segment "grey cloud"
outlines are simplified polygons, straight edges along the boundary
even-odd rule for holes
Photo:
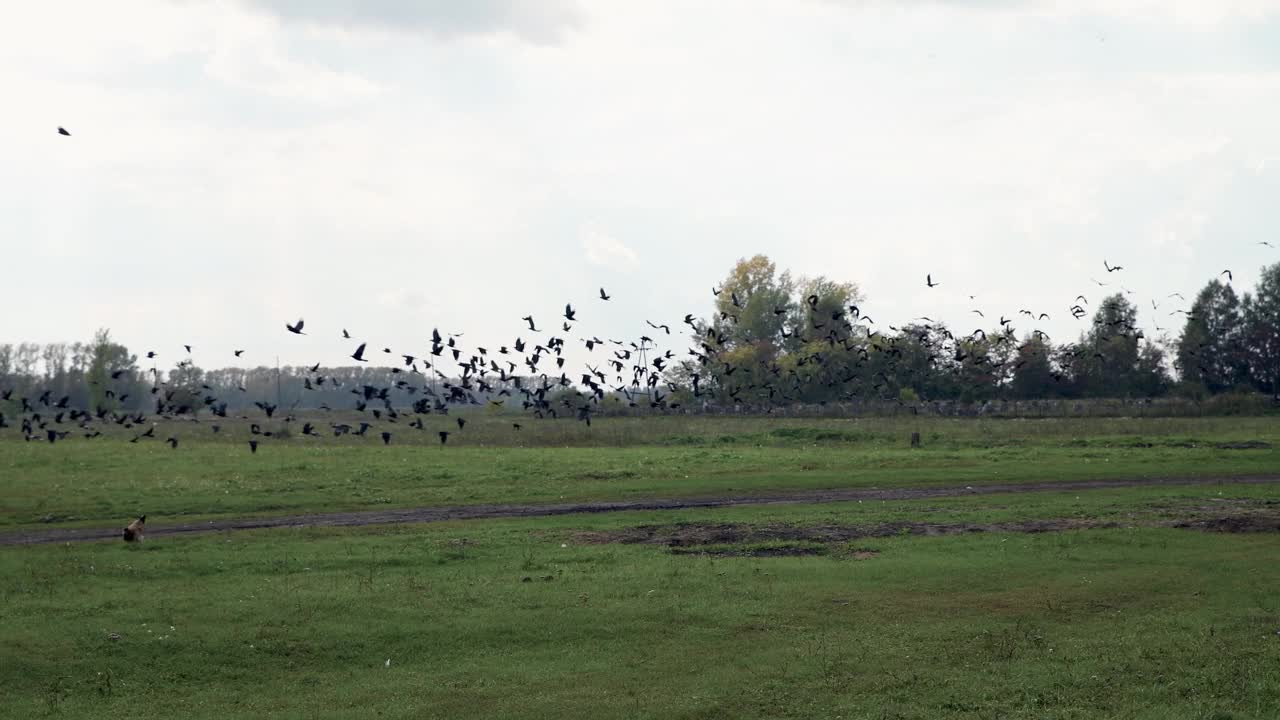
[[[568,32],[581,25],[582,14],[576,0],[245,0],[249,5],[269,12],[285,20],[331,25],[431,33],[446,37],[509,32],[535,44],[556,44]]]

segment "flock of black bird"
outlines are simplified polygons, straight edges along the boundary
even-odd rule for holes
[[[743,392],[766,394],[770,406],[798,402],[796,370],[783,371],[776,363],[763,369],[764,378],[732,387],[734,373],[743,369],[719,357],[725,345],[724,323],[733,324],[750,299],[732,291],[728,309],[719,310],[720,327],[684,316],[696,343],[687,353],[693,359],[679,381],[667,374],[676,356],[670,349],[658,354],[653,338],[643,334],[637,342],[581,335],[577,338],[590,353],[607,344],[611,350],[599,365],[587,364],[576,383],[565,373],[565,337],[550,335],[539,341],[516,337],[508,347],[464,349],[456,340],[463,335],[432,331],[429,349],[420,356],[382,348],[383,355],[398,355],[404,364],[391,369],[399,378],[389,385],[352,387],[353,409],[365,418],[357,423],[330,422],[327,433],[364,436],[374,429],[385,445],[393,441],[393,424],[426,432],[424,417],[447,416],[451,408],[484,405],[506,406],[518,395],[520,407],[535,418],[573,417],[588,424],[609,390],[621,394],[633,408],[643,404],[656,411],[679,411],[682,404],[671,400],[671,393],[687,389],[686,397],[701,398],[712,394],[702,386],[704,376],[716,376],[730,402],[742,402]],[[134,431],[131,443],[157,439],[155,419],[197,419],[201,410],[210,415],[209,432],[218,433],[223,429],[218,419],[228,417],[227,405],[205,384],[198,399],[171,386],[152,370],[153,413],[127,412],[104,407],[78,408],[69,406],[69,397],[54,397],[48,389],[33,397],[13,397],[13,390],[0,388],[0,399],[20,407],[19,419],[11,420],[0,413],[0,429],[17,427],[27,441],[45,440],[52,444],[79,432],[85,438],[102,437],[103,424]],[[863,361],[876,351],[890,358],[898,355],[900,336],[883,335],[872,328],[874,320],[854,304],[820,316],[809,315],[809,328],[796,327],[782,334],[854,352]],[[924,316],[918,340],[931,348],[932,360],[965,360],[965,350],[952,332]],[[257,423],[273,420],[297,421],[289,409],[278,419],[279,407],[264,400],[253,403],[262,416],[238,415],[250,422],[247,446],[252,453],[277,434]],[[303,389],[312,390],[339,382],[323,372],[319,362],[310,368]],[[464,417],[454,417],[446,429],[433,430],[442,445],[467,425]],[[1001,330],[993,344],[1017,343],[1010,317],[999,317]],[[858,397],[860,391],[872,396],[889,385],[887,374],[866,387],[850,388],[845,397]],[[574,329],[579,310],[566,303],[560,328],[567,334]],[[368,363],[368,343],[361,341],[348,357],[359,363]],[[407,407],[395,407],[390,396],[394,390],[417,398]],[[1085,315],[1086,296],[1079,295],[1069,310],[1077,319]],[[1143,338],[1140,327],[1109,328],[1115,335]],[[292,335],[306,335],[304,318],[283,326]],[[112,382],[131,377],[133,368],[117,368],[110,372]],[[531,314],[522,318],[531,333],[545,334]],[[647,327],[671,335],[670,325],[646,320]],[[303,422],[302,435],[321,437],[315,424]],[[1023,309],[1018,312],[1035,320],[1049,319],[1049,314]],[[103,396],[119,403],[128,398],[112,387]],[[823,353],[818,349],[802,360],[821,366]],[[829,378],[832,385],[854,382],[853,376]],[[553,396],[564,387],[579,391],[553,401]],[[805,302],[816,312],[821,299],[812,294]],[[963,339],[988,339],[980,328]],[[940,286],[930,273],[924,280],[928,289]],[[180,439],[170,436],[163,441],[176,450]],[[936,330],[945,341],[932,345],[931,333]],[[444,363],[454,362],[457,372],[443,372]],[[1108,274],[1123,270],[1104,261]],[[600,287],[600,302],[613,297]],[[354,341],[350,332],[342,328],[342,339]],[[150,350],[145,357],[155,359],[159,354]],[[182,345],[189,355],[193,345]]]
[[[690,360],[677,377],[668,372],[679,363],[672,351],[658,352],[654,338],[642,334],[638,342],[579,335],[570,338],[580,311],[566,303],[558,331],[545,332],[531,314],[521,318],[542,340],[518,338],[493,350],[482,346],[468,349],[458,345],[461,334],[432,333],[429,347],[421,356],[382,349],[384,355],[398,355],[403,364],[391,370],[398,378],[389,385],[351,387],[352,408],[365,418],[357,423],[331,422],[326,430],[334,436],[366,436],[373,429],[386,445],[394,438],[392,426],[427,432],[424,416],[449,428],[432,430],[444,445],[453,432],[463,432],[465,417],[436,421],[453,408],[489,404],[509,407],[518,396],[520,408],[535,418],[573,417],[588,424],[610,390],[624,397],[632,407],[644,405],[656,411],[681,411],[672,393],[698,399],[714,394],[703,387],[705,377],[718,385],[718,397],[734,403],[764,398],[770,407],[799,401],[800,377],[795,367],[785,370],[775,362],[760,368],[745,368],[721,357],[726,347],[725,329],[738,321],[750,298],[731,290],[728,305],[721,305],[712,324],[696,320],[691,313],[682,320],[691,330]],[[78,434],[89,439],[103,436],[103,426],[116,426],[133,432],[132,443],[157,439],[155,419],[198,419],[199,410],[213,417],[207,422],[211,433],[221,432],[220,418],[228,418],[227,404],[205,384],[194,398],[190,392],[180,392],[152,370],[153,413],[125,412],[111,407],[76,408],[50,391],[15,398],[13,389],[0,388],[0,399],[20,408],[17,420],[0,415],[0,430],[17,427],[26,440],[47,440],[51,444]],[[822,299],[815,295],[806,298],[810,313],[782,336],[854,354],[862,362],[876,352],[891,359],[901,354],[900,336],[881,334],[872,327],[875,321],[855,304],[818,312]],[[931,354],[930,361],[989,362],[985,357],[967,357],[964,339],[1018,345],[1011,318],[1000,316],[1000,333],[990,339],[981,328],[968,336],[958,336],[926,317],[910,328]],[[257,422],[283,418],[288,423],[297,420],[288,409],[278,418],[279,407],[264,400],[253,403],[262,416],[239,415],[250,423],[247,445],[255,453],[262,442],[277,436]],[[842,397],[882,397],[890,377],[881,370],[867,388],[851,374],[827,376]],[[575,383],[565,371],[567,338],[581,342],[590,354],[608,345],[608,353],[596,366],[588,363]],[[319,363],[309,368],[304,389],[311,390],[339,381],[323,372]],[[808,349],[799,362],[821,367],[825,361],[823,349]],[[1130,323],[1107,331],[1133,339],[1143,338],[1143,331]],[[1077,320],[1087,315],[1087,298],[1079,294],[1068,310]],[[348,357],[359,363],[369,362],[367,342],[360,341]],[[306,335],[304,318],[284,325],[288,334]],[[414,398],[408,407],[395,407],[391,397],[393,390]],[[116,388],[107,389],[103,397],[116,406],[125,400]],[[110,371],[111,381],[132,376],[132,367]],[[669,336],[671,325],[646,320],[646,325]],[[303,422],[302,435],[320,437],[316,425]],[[1034,321],[1049,319],[1049,313],[1019,310]],[[942,285],[928,273],[924,284],[931,289]],[[1103,260],[1107,274],[1124,270]],[[599,290],[599,302],[613,298],[603,287]],[[178,437],[164,438],[171,448],[179,447]],[[444,371],[444,363],[453,362],[457,370]],[[342,339],[354,341],[350,332],[342,330]],[[774,308],[775,315],[786,314],[786,308]],[[1231,270],[1221,272],[1231,282]]]

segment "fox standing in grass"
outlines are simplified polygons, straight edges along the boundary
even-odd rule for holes
[[[123,533],[123,538],[126,542],[143,541],[144,529],[146,515],[142,515],[124,528]]]

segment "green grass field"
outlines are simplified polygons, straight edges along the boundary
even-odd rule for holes
[[[111,441],[53,445],[0,441],[4,529],[81,524],[121,525],[134,511],[147,511],[157,526],[172,518],[398,506],[777,491],[800,488],[1150,477],[1213,477],[1201,485],[987,495],[922,500],[619,513],[345,529],[281,529],[150,539],[139,546],[116,542],[0,547],[0,717],[547,718],[1167,718],[1261,720],[1280,717],[1280,484],[1232,484],[1230,476],[1280,474],[1280,419],[922,422],[923,450],[906,448],[906,423],[745,420],[644,427],[631,444],[591,439],[548,448],[533,431],[523,436],[530,447],[286,440],[249,455],[238,440],[184,441],[178,448]],[[600,421],[601,436],[625,431]],[[1232,450],[1252,440],[1272,446]]]
[[[157,522],[274,513],[400,508],[442,504],[519,503],[756,493],[804,489],[1161,477],[1222,477],[1280,472],[1280,418],[1037,420],[810,420],[665,418],[600,420],[589,427],[573,421],[527,422],[518,435],[509,428],[510,419],[478,417],[442,447],[425,432],[406,436],[417,441],[384,446],[379,438],[293,438],[264,442],[256,455],[248,453],[245,428],[229,427],[215,437],[206,428],[178,422],[157,430],[158,439],[132,445],[117,438],[47,444],[0,440],[0,526],[112,524],[145,512]],[[910,431],[919,426],[925,447],[914,450],[907,445]],[[1266,442],[1270,448],[1228,449],[1248,442]],[[162,442],[169,434],[183,438],[175,451]]]

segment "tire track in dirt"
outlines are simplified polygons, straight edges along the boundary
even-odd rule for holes
[[[240,519],[226,519],[147,527],[147,535],[152,537],[271,528],[336,527],[423,523],[459,520],[515,518],[635,511],[653,511],[778,504],[814,504],[868,500],[905,500],[1031,492],[1060,492],[1147,487],[1228,484],[1280,484],[1280,476],[1246,476],[1223,478],[1160,478],[993,484],[967,486],[836,489],[784,493],[545,504],[494,504],[288,515]],[[115,540],[121,537],[123,525],[111,528],[79,528],[11,531],[0,533],[0,546]]]

